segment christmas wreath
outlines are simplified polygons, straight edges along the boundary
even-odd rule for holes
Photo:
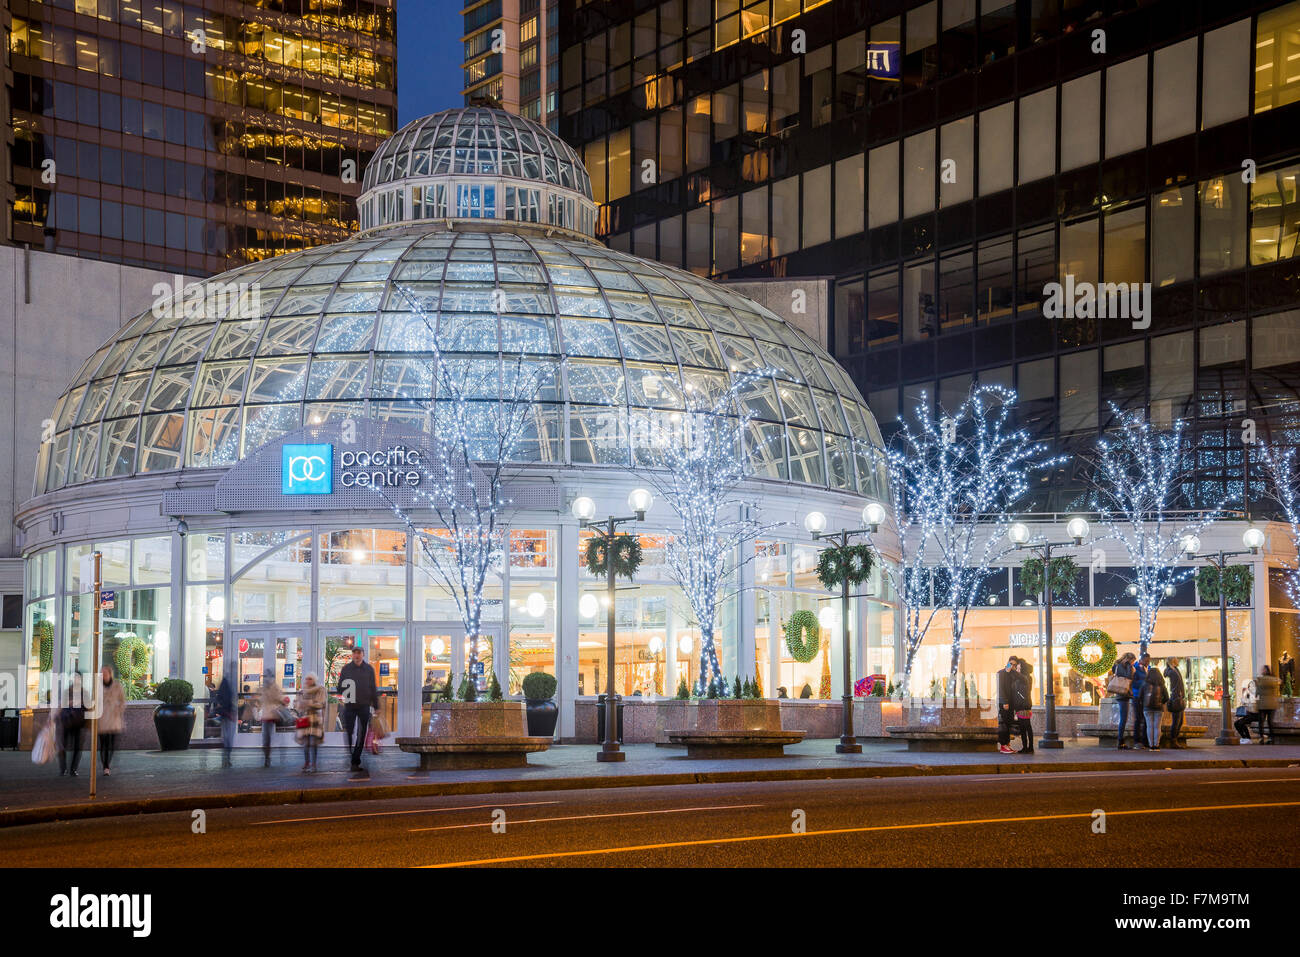
[[[37,641],[39,652],[39,671],[48,672],[52,670],[54,650],[54,635],[53,624],[48,620],[41,620],[34,623],[33,628],[33,636]]]
[[[833,590],[847,582],[851,586],[859,585],[867,580],[874,566],[874,553],[868,545],[852,545],[831,547],[822,551],[817,564],[817,573],[819,580],[826,589]]]
[[[115,654],[115,661],[118,673],[124,682],[130,683],[143,678],[147,672],[149,660],[150,650],[146,642],[133,633],[119,635],[120,642]]]
[[[1065,556],[1051,559],[1049,575],[1053,597],[1062,597],[1070,591],[1076,581],[1077,567],[1072,557]],[[1044,593],[1044,562],[1040,559],[1032,558],[1026,560],[1021,567],[1019,576],[1020,584],[1025,593],[1036,596]]]
[[[1220,599],[1219,588],[1222,579],[1227,603],[1233,605],[1242,605],[1249,604],[1253,587],[1253,572],[1249,566],[1229,566],[1225,568],[1221,577],[1217,566],[1206,566],[1199,569],[1196,576],[1196,585],[1202,601],[1208,604],[1218,604]]]
[[[820,641],[820,622],[813,612],[805,609],[795,611],[785,624],[784,629],[787,649],[794,660],[801,663],[807,663],[814,659],[819,649]]]
[[[612,561],[615,576],[631,580],[642,560],[642,550],[638,537],[624,533],[614,536],[612,547]],[[588,541],[585,558],[587,570],[594,576],[605,576],[607,572],[607,551],[605,537],[594,536]]]
[[[1108,673],[1117,659],[1117,650],[1114,640],[1105,632],[1092,627],[1078,631],[1067,643],[1067,659],[1070,667],[1080,674],[1087,677],[1099,677]],[[1083,649],[1091,644],[1100,648],[1101,656],[1095,661],[1086,660],[1083,656]]]

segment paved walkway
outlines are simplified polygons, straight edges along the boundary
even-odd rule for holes
[[[83,756],[79,777],[60,777],[56,760],[40,767],[31,763],[30,752],[0,752],[0,826],[79,817],[188,810],[196,808],[384,798],[731,781],[785,780],[959,774],[1149,770],[1155,772],[1172,767],[1300,766],[1300,746],[1251,744],[1225,747],[1199,740],[1186,750],[1120,751],[1091,743],[1066,741],[1064,749],[1023,756],[992,753],[915,753],[893,740],[864,743],[862,755],[836,755],[834,739],[817,739],[787,748],[786,758],[690,760],[682,750],[645,744],[625,746],[626,762],[598,763],[596,745],[564,745],[530,756],[528,768],[416,772],[416,758],[390,746],[378,757],[367,755],[368,779],[351,780],[343,748],[322,748],[318,774],[301,773],[301,751],[292,748],[273,751],[272,768],[263,768],[261,749],[236,750],[233,769],[221,769],[220,750],[119,752],[111,777],[98,776],[98,793],[92,804],[89,798],[88,754]]]

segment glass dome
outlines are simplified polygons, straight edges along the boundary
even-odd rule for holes
[[[474,364],[477,382],[486,363],[500,369],[493,382],[504,382],[520,358],[545,373],[547,383],[530,410],[531,433],[519,461],[556,465],[629,467],[639,465],[636,422],[687,408],[687,395],[717,396],[738,374],[766,370],[744,386],[743,401],[756,414],[745,443],[756,477],[859,492],[884,501],[888,493],[870,448],[882,445],[877,425],[850,377],[817,343],[752,300],[684,271],[621,253],[584,239],[484,223],[468,229],[435,222],[397,226],[233,270],[186,289],[175,303],[164,296],[88,359],[54,409],[55,438],[42,446],[35,478],[35,494],[100,479],[181,469],[230,466],[263,445],[303,426],[359,417],[426,428],[433,403],[431,335],[443,352]],[[415,131],[457,124],[433,117],[407,127]],[[393,152],[386,146],[375,161],[382,164]]]

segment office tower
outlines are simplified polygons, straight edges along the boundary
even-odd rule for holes
[[[464,7],[464,95],[466,104],[480,103],[499,106],[555,129],[559,87],[558,26],[559,0],[488,0],[482,3],[471,2]]]

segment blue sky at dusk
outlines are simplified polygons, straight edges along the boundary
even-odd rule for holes
[[[463,25],[460,0],[397,0],[398,65],[398,128],[423,115],[461,105],[462,57],[461,41]]]

